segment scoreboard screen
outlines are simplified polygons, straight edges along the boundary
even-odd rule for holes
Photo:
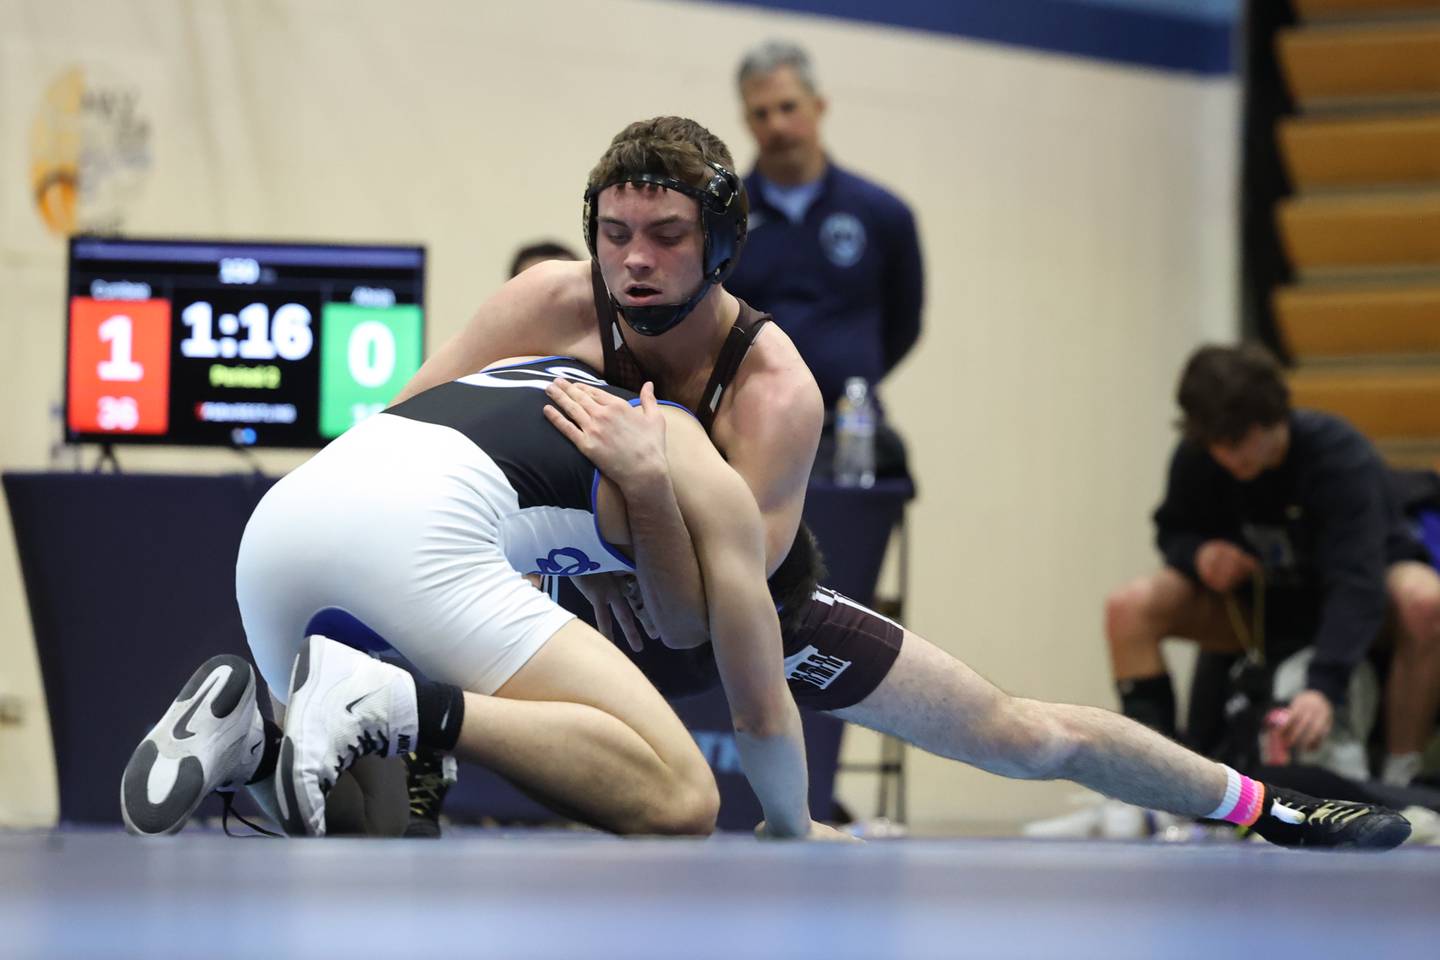
[[[423,247],[147,240],[75,237],[70,241],[68,271],[68,331],[65,421],[68,441],[319,448],[360,420],[384,408],[421,365],[423,354],[424,251]]]

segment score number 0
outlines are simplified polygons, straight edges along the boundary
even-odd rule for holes
[[[350,376],[357,385],[369,389],[381,387],[390,381],[394,374],[397,361],[397,346],[394,333],[390,327],[380,321],[368,320],[358,324],[352,331],[347,341],[347,366]],[[384,409],[387,402],[353,403],[350,408],[352,422],[356,423]]]

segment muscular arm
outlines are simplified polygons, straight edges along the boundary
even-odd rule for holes
[[[643,600],[664,645],[676,649],[694,648],[710,641],[709,617],[703,580],[694,545],[681,513],[669,474],[660,474],[647,488],[635,487],[621,492],[626,501],[638,582]]]
[[[697,647],[708,640],[705,592],[691,537],[680,512],[672,482],[665,411],[686,420],[693,419],[679,409],[657,405],[651,384],[643,386],[638,407],[602,390],[561,380],[546,388],[553,405],[546,409],[547,420],[579,449],[621,493],[628,516],[628,538],[636,563],[638,580],[647,613],[666,645],[678,648]],[[712,448],[709,457],[719,461]],[[681,426],[697,429],[693,423]]]
[[[473,373],[498,360],[509,357],[562,355],[574,356],[592,363],[598,360],[598,345],[590,290],[588,262],[552,262],[539,264],[512,279],[480,306],[465,327],[434,352],[394,399],[395,404],[430,388]]]
[[[716,443],[726,451],[728,462],[750,490],[759,509],[765,529],[766,577],[775,571],[791,549],[802,516],[804,500],[823,424],[824,408],[817,385],[796,354],[793,364],[765,370],[735,385],[730,409],[726,410],[723,432],[717,424]]]
[[[764,809],[768,831],[775,836],[804,836],[810,826],[804,744],[798,711],[785,680],[779,624],[764,580],[765,534],[755,500],[743,480],[722,461],[697,424],[677,421],[671,420],[668,444],[675,495],[695,545],[707,595],[711,598],[708,610],[709,631],[736,734],[742,766]]]

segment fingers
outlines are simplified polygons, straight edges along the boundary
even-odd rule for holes
[[[636,579],[626,576],[623,580],[623,588],[625,597],[629,604],[632,611],[648,638],[658,637],[659,632],[653,619],[645,605],[643,594]]]
[[[583,430],[587,428],[591,420],[590,411],[586,402],[587,398],[579,386],[559,378],[546,388],[547,397],[572,421]]]
[[[631,649],[636,652],[644,650],[644,643],[628,602],[623,596],[612,597],[610,601],[610,609],[614,618],[619,624]]]
[[[647,380],[642,386],[639,394],[642,410],[648,414],[652,414],[658,411],[658,403],[656,400],[653,382]]]
[[[1319,746],[1328,732],[1329,723],[1323,712],[1311,710],[1304,707],[1297,709],[1292,705],[1290,718],[1283,731],[1285,738],[1291,745],[1304,750],[1312,750]]]
[[[593,598],[591,602],[597,629],[606,639],[613,643],[615,642],[614,625],[609,610],[609,605],[604,599]]]
[[[581,447],[586,437],[585,432],[555,406],[546,406],[542,409],[548,421],[574,445]]]

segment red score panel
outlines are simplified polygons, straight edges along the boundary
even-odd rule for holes
[[[171,303],[167,300],[120,301],[73,297],[70,308],[70,362],[68,376],[68,426],[72,432],[87,433],[163,434],[167,430],[171,323]]]

